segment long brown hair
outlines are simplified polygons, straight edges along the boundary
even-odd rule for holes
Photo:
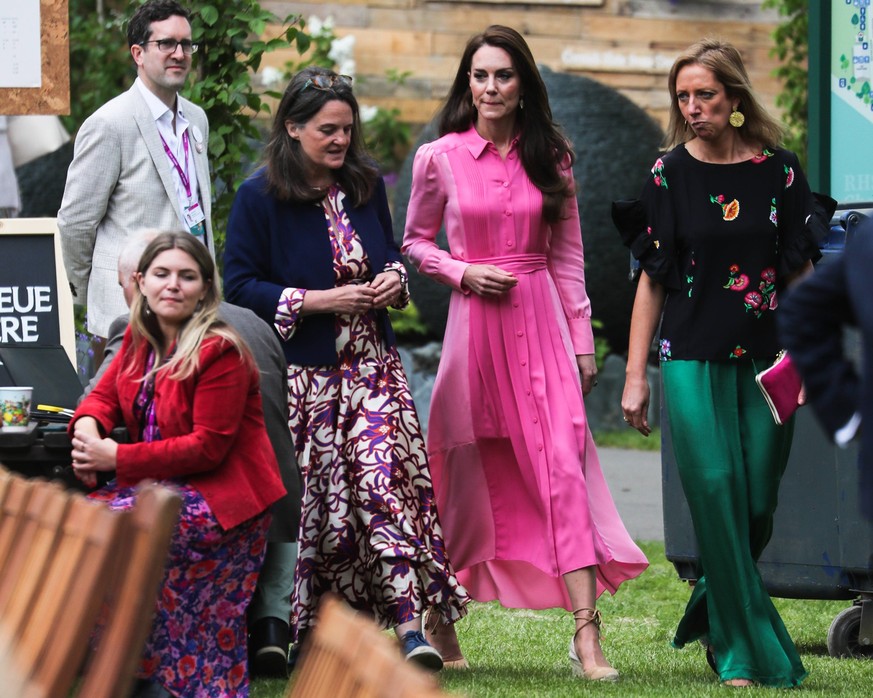
[[[473,56],[483,46],[497,47],[507,52],[520,79],[525,108],[516,108],[516,123],[520,134],[519,145],[521,162],[529,178],[543,196],[543,217],[550,222],[559,221],[567,197],[574,196],[560,170],[560,165],[568,158],[571,165],[575,158],[570,142],[553,119],[546,87],[530,50],[523,37],[514,29],[500,25],[492,25],[469,40],[463,53],[453,83],[437,118],[439,135],[466,131],[476,120],[478,113],[473,104],[469,82]]]
[[[269,140],[264,151],[268,188],[277,198],[298,203],[322,200],[325,192],[311,188],[306,176],[305,157],[300,143],[289,136],[286,127],[286,121],[301,126],[315,116],[327,102],[336,100],[348,104],[353,114],[353,123],[349,146],[342,166],[335,171],[337,181],[345,194],[355,206],[364,205],[372,196],[379,173],[376,163],[368,156],[361,132],[359,108],[350,84],[332,71],[318,66],[310,66],[297,73],[287,85],[274,119]],[[332,81],[330,88],[315,88],[310,81],[319,75]]]
[[[668,88],[671,100],[670,117],[664,144],[667,149],[696,137],[689,133],[686,123],[679,108],[676,87],[677,77],[680,70],[689,65],[699,65],[711,71],[715,77],[725,88],[728,98],[739,100],[738,110],[745,115],[745,123],[737,129],[741,137],[747,143],[768,147],[778,147],[784,138],[784,128],[780,122],[769,114],[755,95],[740,53],[733,45],[715,38],[706,38],[692,45],[675,60],[668,77]]]

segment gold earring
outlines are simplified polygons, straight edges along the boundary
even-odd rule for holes
[[[739,128],[745,123],[745,118],[744,114],[737,109],[733,109],[735,110],[730,114],[729,119],[729,123],[735,128]]]

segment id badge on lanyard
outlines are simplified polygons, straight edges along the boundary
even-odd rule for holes
[[[177,172],[184,187],[188,202],[183,211],[185,222],[192,235],[201,238],[205,235],[205,215],[199,202],[194,200],[190,179],[187,174],[189,149],[189,139],[187,129],[182,136],[185,165],[183,169],[161,134],[161,139],[166,153]]]
[[[192,234],[198,237],[202,237],[205,233],[205,215],[199,203],[200,202],[193,202],[186,207],[184,213],[186,225],[188,226]]]

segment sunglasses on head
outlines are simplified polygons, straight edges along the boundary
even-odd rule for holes
[[[301,90],[302,91],[310,87],[313,87],[320,90],[332,90],[337,84],[351,87],[353,77],[346,75],[319,75],[314,75],[305,82]]]

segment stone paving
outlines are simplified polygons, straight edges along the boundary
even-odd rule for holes
[[[628,531],[634,540],[664,540],[661,471],[661,461],[660,452],[630,450],[611,448],[599,448],[598,453],[603,470],[618,510]]]

